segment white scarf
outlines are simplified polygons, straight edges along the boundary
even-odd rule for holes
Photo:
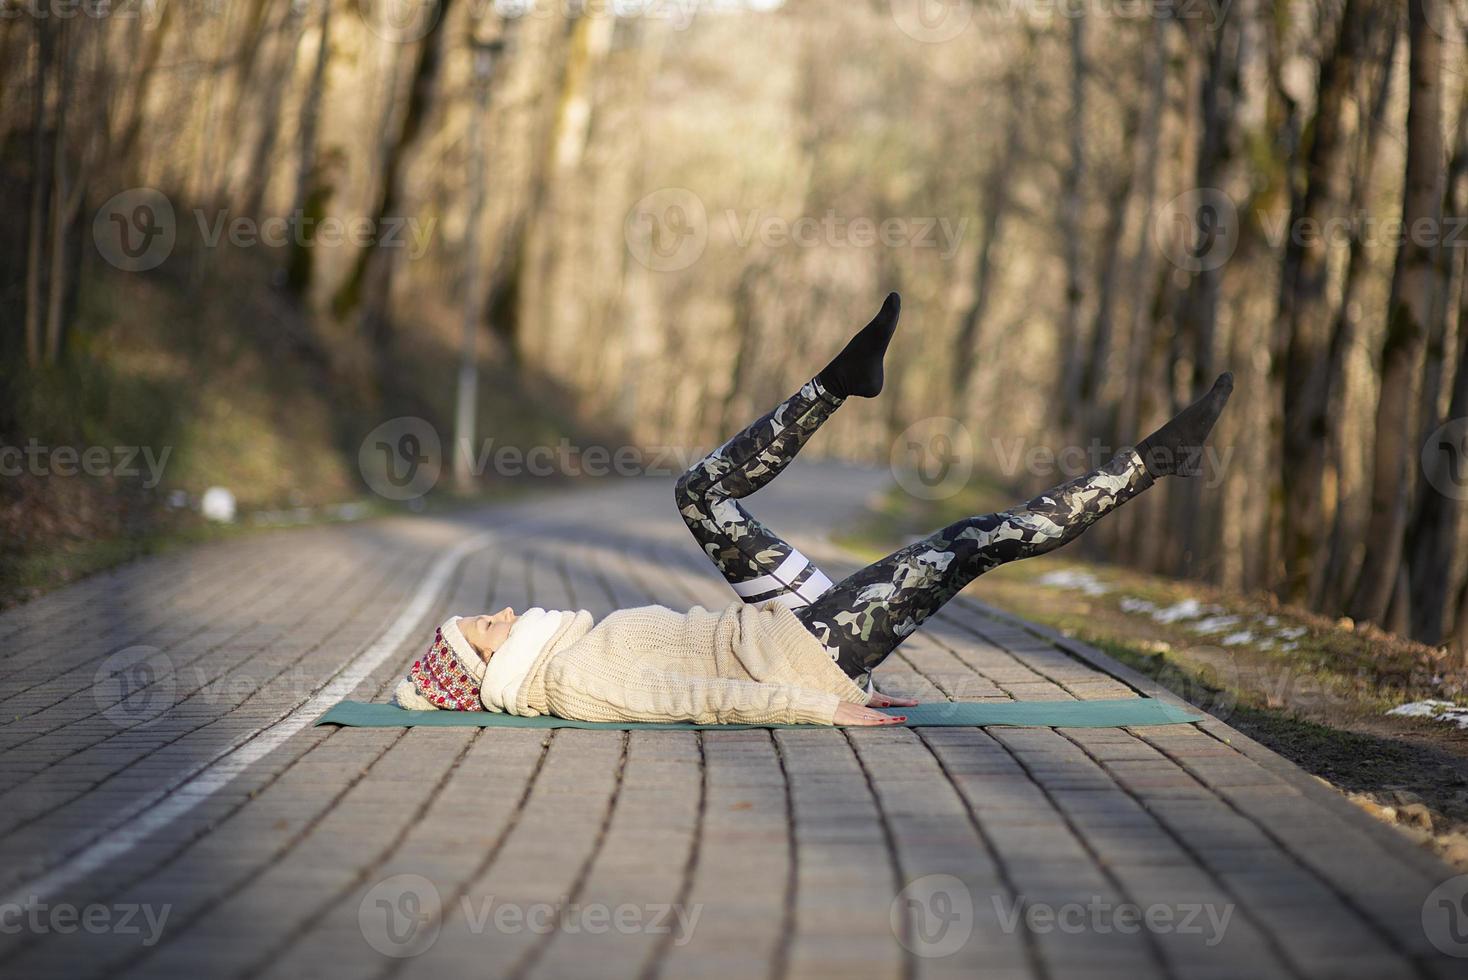
[[[549,611],[535,606],[522,614],[515,621],[505,642],[490,657],[481,685],[481,701],[486,709],[494,712],[514,714],[517,696],[530,668],[561,626],[563,616],[574,616],[571,612]]]

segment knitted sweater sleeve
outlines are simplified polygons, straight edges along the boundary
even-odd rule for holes
[[[701,724],[832,724],[840,699],[834,694],[781,684],[696,676],[653,670],[639,670],[608,684],[606,678],[590,676],[573,668],[558,671],[554,683],[546,686],[551,712],[566,718],[588,721],[694,722]]]

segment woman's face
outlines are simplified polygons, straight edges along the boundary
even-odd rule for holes
[[[511,629],[518,617],[511,607],[506,607],[495,613],[461,618],[457,624],[464,636],[486,661],[507,639]]]

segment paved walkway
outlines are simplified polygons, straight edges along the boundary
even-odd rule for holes
[[[553,493],[452,518],[400,519],[271,533],[136,563],[0,615],[0,974],[9,977],[759,977],[1462,977],[1464,962],[1439,955],[1424,933],[1423,901],[1451,873],[1293,767],[1222,724],[1108,730],[956,729],[636,733],[486,729],[332,730],[307,724],[337,696],[382,699],[444,614],[534,604],[607,610],[646,602],[722,604],[730,594],[681,528],[666,483],[646,479]],[[1158,691],[1098,653],[962,600],[913,638],[877,675],[883,688],[931,699],[1108,699]],[[752,507],[836,573],[851,567],[820,536],[881,486],[872,473],[797,464]]]

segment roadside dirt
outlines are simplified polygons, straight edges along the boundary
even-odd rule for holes
[[[1113,568],[1052,560],[1004,567],[980,579],[970,590],[975,597],[1097,646],[1290,759],[1334,787],[1367,812],[1432,850],[1459,871],[1468,871],[1468,731],[1450,722],[1385,714],[1392,707],[1429,698],[1464,703],[1468,672],[1460,656],[1279,605],[1269,597],[1233,595]]]

